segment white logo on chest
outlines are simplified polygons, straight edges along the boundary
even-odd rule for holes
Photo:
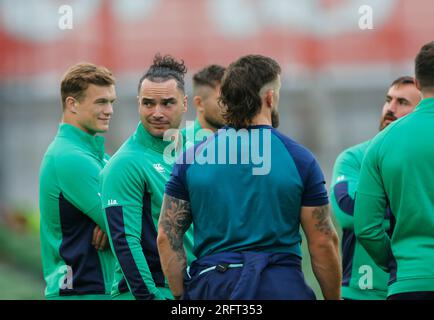
[[[164,173],[165,169],[164,168],[160,163],[155,163],[157,164],[153,164],[154,169],[158,172],[160,173]]]
[[[115,200],[110,200],[112,199],[108,200],[108,204],[107,205],[109,206],[118,205],[117,201]]]

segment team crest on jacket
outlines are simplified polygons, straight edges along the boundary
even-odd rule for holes
[[[165,170],[163,166],[159,163],[155,163],[157,164],[153,164],[154,169],[158,172],[161,173],[163,173]]]

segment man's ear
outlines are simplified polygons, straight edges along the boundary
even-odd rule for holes
[[[415,85],[418,90],[421,91],[421,88],[420,83],[416,78],[415,81]]]
[[[269,89],[268,91],[267,89],[265,96],[265,100],[267,107],[272,107],[274,102],[274,91],[273,89]]]
[[[65,109],[66,109],[70,112],[76,114],[77,112],[77,107],[78,101],[74,98],[70,96],[68,96],[65,100]]]
[[[193,103],[195,107],[199,112],[203,112],[203,102],[201,97],[197,95],[193,97]]]

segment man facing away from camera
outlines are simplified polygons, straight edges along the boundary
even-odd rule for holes
[[[341,273],[337,235],[329,215],[328,198],[322,171],[312,153],[298,143],[273,128],[273,123],[277,124],[281,68],[272,58],[258,55],[247,55],[237,60],[228,67],[221,85],[221,102],[224,107],[224,117],[228,125],[212,137],[188,150],[178,161],[166,186],[159,222],[158,244],[163,270],[175,297],[186,299],[316,299],[312,289],[306,284],[301,267],[301,239],[299,228],[301,224],[307,237],[313,269],[326,299],[339,299]],[[197,258],[188,269],[182,243],[183,235],[192,223],[194,227],[194,253]],[[254,155],[259,150],[267,166],[259,168]]]

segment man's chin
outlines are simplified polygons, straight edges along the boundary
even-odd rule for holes
[[[155,128],[153,127],[148,130],[151,135],[158,138],[162,138],[164,137],[164,133],[170,128]]]
[[[389,125],[395,121],[396,120],[383,120],[380,125],[380,131],[384,129]]]
[[[107,126],[99,126],[99,127],[94,129],[93,131],[92,129],[93,132],[103,134],[101,133],[106,133],[109,129],[109,125],[105,125]]]

